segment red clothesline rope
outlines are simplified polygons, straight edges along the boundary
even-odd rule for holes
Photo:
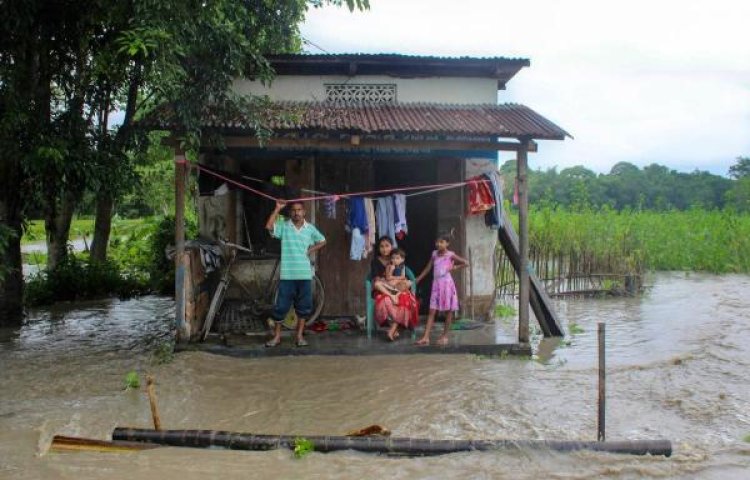
[[[425,185],[374,190],[349,193],[318,195],[288,199],[283,199],[277,198],[237,181],[213,171],[198,164],[192,164],[186,161],[180,161],[179,163],[185,164],[208,174],[263,197],[276,202],[282,201],[287,202],[302,202],[318,200],[331,199],[337,200],[341,198],[346,198],[356,196],[374,195],[418,190],[425,189],[442,188],[440,187],[451,188],[460,187],[472,183],[482,182],[489,183],[489,180],[480,179],[438,184],[433,184]]]

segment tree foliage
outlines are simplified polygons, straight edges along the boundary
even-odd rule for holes
[[[581,165],[564,169],[558,173],[557,168],[529,171],[529,201],[533,203],[546,202],[578,210],[589,207],[608,206],[617,210],[627,209],[664,211],[673,209],[684,210],[694,207],[709,209],[720,209],[730,205],[741,210],[749,211],[746,199],[750,197],[743,188],[743,178],[739,178],[744,167],[750,167],[750,162],[744,163],[740,157],[738,165],[729,170],[736,173],[735,180],[698,170],[690,173],[679,172],[655,163],[640,168],[628,162],[618,162],[607,174],[597,174]],[[506,197],[512,199],[515,172],[515,161],[508,161],[500,168],[506,179]]]

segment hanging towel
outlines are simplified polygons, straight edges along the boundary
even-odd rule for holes
[[[353,260],[358,261],[366,258],[365,247],[365,236],[363,236],[359,228],[355,227],[352,231],[350,251],[350,259]]]
[[[377,198],[376,216],[378,235],[381,236],[388,236],[393,242],[393,246],[397,247],[395,235],[395,212],[393,206],[393,199],[389,196]]]
[[[370,251],[372,251],[376,242],[376,231],[377,227],[376,223],[375,210],[372,198],[365,198],[364,203],[368,226],[366,241],[365,250],[368,255]]]

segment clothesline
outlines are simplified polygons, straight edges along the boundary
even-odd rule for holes
[[[405,192],[425,189],[425,191],[410,194],[415,195],[430,193],[438,191],[461,187],[476,182],[488,183],[488,180],[478,179],[438,184],[432,184],[416,186],[399,187],[348,193],[316,195],[289,199],[277,198],[273,196],[230,178],[205,167],[199,164],[192,164],[185,162],[190,166],[238,187],[275,202],[283,201],[286,202],[298,202],[331,199],[335,200],[350,197]]]

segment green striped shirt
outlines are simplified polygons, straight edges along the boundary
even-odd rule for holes
[[[291,220],[278,219],[274,225],[272,236],[281,240],[281,255],[280,280],[311,280],[313,276],[310,260],[307,253],[309,247],[326,239],[316,227],[305,221],[301,228],[297,229]]]

